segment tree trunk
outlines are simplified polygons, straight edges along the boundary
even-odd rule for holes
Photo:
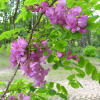
[[[88,44],[91,45],[90,36],[90,31],[88,29],[88,37],[87,35],[88,40]]]

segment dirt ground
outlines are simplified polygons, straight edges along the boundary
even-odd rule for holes
[[[67,90],[69,95],[68,96],[69,100],[100,100],[100,86],[98,82],[96,81],[92,81],[92,80],[89,75],[87,78],[87,76],[83,79],[79,79],[78,81],[82,84],[83,88],[74,89],[69,85],[68,84],[68,80],[56,81],[56,83],[60,83],[61,85],[65,86]],[[6,79],[6,73],[8,73],[11,75],[8,77],[11,77],[12,73],[13,75],[14,69],[13,67],[0,67],[0,77],[3,73],[3,76],[4,74]],[[53,100],[64,100],[59,97],[56,96],[51,99]],[[98,62],[96,63],[92,63],[95,65],[99,67],[100,65],[100,63]],[[19,73],[23,73],[22,72],[19,68],[18,72],[19,70]],[[6,82],[7,82],[10,80],[8,79]],[[56,86],[54,88],[56,91]],[[31,79],[28,80],[31,81]],[[0,78],[2,78],[1,76]],[[3,78],[2,80],[4,80]]]

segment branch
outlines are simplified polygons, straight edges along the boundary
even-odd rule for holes
[[[17,72],[18,68],[20,65],[20,64],[19,62],[15,70],[14,75],[13,75],[8,83],[7,87],[5,91],[2,95],[0,100],[3,98],[4,98],[4,97],[8,91],[9,87],[13,80]],[[31,39],[32,39],[33,32],[39,23],[42,16],[45,12],[41,13],[41,14],[37,22],[33,27],[31,30],[31,32],[28,43],[29,44]],[[18,0],[16,8],[15,13],[13,17],[13,23],[14,23],[17,11],[19,2],[21,0]],[[49,4],[51,5],[48,7],[50,7],[58,0],[54,0],[52,3],[53,4]]]
[[[28,43],[28,46],[32,38],[33,32],[38,24],[39,24],[41,18],[45,12],[44,12],[42,13],[41,14],[37,22],[36,24],[35,22],[35,24],[31,30],[31,32]],[[57,0],[53,0],[52,4],[49,5],[50,8]]]
[[[4,98],[4,97],[6,94],[9,88],[9,87],[13,80],[17,72],[18,68],[20,65],[21,64],[18,64],[14,72],[14,75],[13,75],[8,83],[7,87],[5,91],[1,97],[1,99],[0,100],[3,98]]]
[[[16,18],[18,7],[20,0],[18,0],[16,5],[15,12],[13,16],[13,20],[14,28],[15,30],[15,24],[14,23]]]

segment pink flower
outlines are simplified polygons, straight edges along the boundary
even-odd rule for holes
[[[81,27],[79,32],[84,33],[85,33],[89,30],[88,29],[82,28]]]
[[[8,99],[9,100],[17,100],[17,98],[15,98],[14,94],[13,96],[9,96]]]
[[[58,50],[57,53],[58,58],[61,58],[62,57],[62,53],[58,53],[60,52]]]
[[[66,5],[66,0],[59,0],[57,4],[58,5]]]
[[[71,51],[68,51],[67,54],[68,55],[72,53]]]
[[[41,2],[41,7],[48,7],[49,5],[49,3],[45,1],[46,2]]]
[[[22,93],[18,93],[17,96],[18,100],[31,100],[30,96],[26,96],[21,92]]]
[[[45,15],[48,17],[53,17],[54,15],[54,11],[53,7],[47,7],[46,10]]]

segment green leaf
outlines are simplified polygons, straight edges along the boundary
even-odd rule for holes
[[[82,33],[76,32],[77,33],[72,33],[70,30],[70,35],[72,39],[78,39],[82,37]]]
[[[100,26],[100,22],[96,22],[98,23],[93,23],[93,28],[90,30],[95,30]]]
[[[59,40],[61,40],[65,38],[67,34],[64,32],[60,35]]]
[[[85,76],[85,72],[82,70],[78,68],[74,68],[77,72]]]
[[[62,63],[61,62],[60,60],[58,63],[57,61],[57,65],[60,67],[64,67]]]
[[[36,89],[35,87],[31,86],[30,89],[30,91],[34,92]]]
[[[73,75],[69,75],[67,78],[67,80],[73,80],[75,78],[75,74],[71,74]]]
[[[98,0],[93,0],[89,3],[92,5],[94,5],[98,3]]]
[[[3,1],[0,1],[0,9],[4,9],[5,7],[5,0],[1,0]]]
[[[54,83],[52,82],[49,83],[49,84],[52,89],[54,87]]]
[[[53,40],[57,38],[59,36],[55,34],[56,35],[49,35],[49,38]]]
[[[66,70],[70,70],[70,71],[74,68],[69,66],[64,66],[65,71]]]
[[[97,32],[100,36],[100,27],[97,31]]]
[[[56,94],[56,91],[52,89],[49,90],[49,95],[51,95],[52,96]]]
[[[48,57],[48,60],[47,58],[48,63],[50,63],[54,60],[54,56],[52,55]]]
[[[92,10],[86,11],[88,10],[84,11],[84,15],[86,15],[91,16],[93,12]]]
[[[61,86],[61,87],[62,90],[67,97],[68,93],[65,87],[63,86]]]
[[[63,65],[70,65],[72,63],[70,61],[66,60],[63,62]]]
[[[92,65],[89,61],[86,65],[85,70],[86,74],[89,75],[91,74],[92,70]]]
[[[60,43],[64,46],[67,46],[68,42],[65,40],[60,40],[59,43]]]
[[[37,3],[37,0],[26,0],[24,3],[24,5],[32,5]]]
[[[77,83],[71,83],[71,86],[76,89],[79,88],[79,84]]]
[[[60,26],[62,25],[59,24],[55,25],[54,29],[55,27],[55,30],[58,30],[62,27]]]
[[[65,96],[65,95],[60,93],[56,93],[56,95],[58,95],[65,100],[67,100],[67,96]]]
[[[57,63],[53,65],[53,69],[55,70],[58,69],[58,64]]]
[[[27,18],[31,18],[31,16],[32,14],[30,10],[27,12]]]
[[[72,85],[70,84],[75,82],[75,80],[70,80],[68,84],[68,85]]]
[[[76,76],[78,76],[80,78],[84,78],[86,76],[82,74],[76,74]]]
[[[56,87],[58,90],[59,93],[61,91],[61,87],[59,83],[58,84],[57,82]]]
[[[83,87],[79,81],[76,82],[80,85],[79,86],[83,88]]]
[[[98,72],[96,68],[92,73],[92,80],[97,80],[98,76]]]
[[[83,0],[88,3],[91,1],[89,0]]]
[[[100,10],[100,4],[98,4],[94,6],[95,10]]]
[[[78,61],[79,67],[82,68],[84,67],[85,63],[85,61],[83,57],[82,56],[78,57],[80,58],[80,61]]]
[[[53,28],[52,27],[52,25],[50,24],[46,25],[43,26],[47,29]]]
[[[46,56],[48,54],[48,50],[46,50],[43,52],[43,56]]]
[[[90,17],[88,19],[89,22],[93,22],[97,20],[99,17],[97,14],[96,16]]]
[[[45,87],[41,87],[40,89],[35,92],[37,93],[46,93],[47,91]]]
[[[88,25],[84,28],[87,29],[92,29],[94,27],[89,23],[86,24]]]

